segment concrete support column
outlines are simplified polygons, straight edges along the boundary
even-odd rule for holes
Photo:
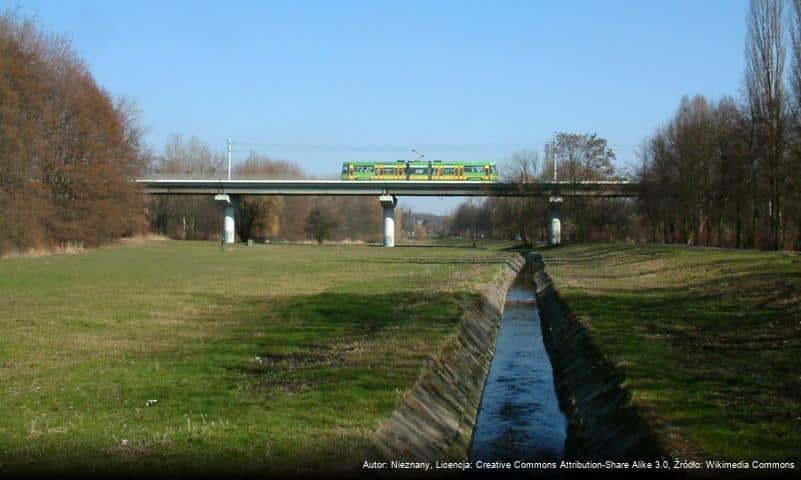
[[[562,198],[557,196],[549,197],[548,224],[548,245],[553,246],[559,245],[561,242],[561,210]]]
[[[224,215],[224,227],[223,229],[224,243],[229,244],[234,244],[236,235],[235,224],[235,211],[238,204],[238,197],[224,194],[219,194],[215,196],[215,200],[225,202]]]
[[[224,221],[224,242],[227,244],[231,244],[235,243],[235,208],[230,204],[225,206]]]
[[[397,202],[397,197],[390,195],[383,195],[378,198],[383,208],[384,226],[384,247],[394,247],[394,242],[395,220],[394,213]]]

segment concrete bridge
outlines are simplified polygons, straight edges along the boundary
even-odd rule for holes
[[[527,197],[536,196],[549,198],[549,243],[555,245],[561,242],[561,204],[563,196],[592,197],[634,197],[640,194],[640,184],[620,181],[547,182],[519,184],[515,183],[450,181],[349,181],[327,180],[222,180],[138,179],[137,183],[145,193],[157,195],[214,195],[216,200],[225,202],[224,237],[226,243],[235,243],[235,209],[240,195],[270,195],[377,196],[383,208],[384,220],[384,247],[394,247],[394,212],[398,196],[468,196]]]

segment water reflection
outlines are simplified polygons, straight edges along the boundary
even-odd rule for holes
[[[470,454],[471,460],[491,461],[495,460],[556,461],[563,459],[566,433],[566,420],[559,408],[553,381],[553,374],[549,358],[543,342],[539,315],[535,303],[535,294],[530,275],[520,275],[508,293],[506,303],[497,338],[494,355],[483,394],[479,411]]]

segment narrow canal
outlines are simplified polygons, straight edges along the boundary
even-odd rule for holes
[[[471,460],[493,461],[497,460],[556,461],[563,459],[567,424],[565,417],[559,408],[550,361],[543,341],[539,315],[535,300],[535,291],[531,276],[527,267],[517,278],[508,293],[495,347],[495,352],[482,396],[470,454]]]

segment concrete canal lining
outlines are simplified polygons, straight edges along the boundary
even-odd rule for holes
[[[464,311],[459,331],[437,354],[430,365],[423,372],[399,408],[395,410],[389,420],[373,434],[373,443],[378,457],[394,460],[441,460],[446,459],[467,460],[482,392],[493,354],[494,345],[507,292],[525,263],[523,256],[517,255],[508,261],[494,281],[483,289],[481,299]]]
[[[560,296],[551,278],[545,271],[545,265],[540,255],[530,252],[526,260],[533,265],[538,305],[543,328],[543,335],[551,360],[560,405],[568,420],[568,432],[565,451],[566,459],[585,460],[598,460],[637,459],[652,460],[669,457],[665,449],[660,443],[651,426],[641,413],[630,401],[630,392],[621,386],[624,375],[603,353],[579,319],[574,315]]]
[[[473,434],[470,459],[474,461],[491,462],[500,461],[513,462],[521,460],[543,462],[561,461],[564,457],[565,436],[567,432],[566,419],[560,408],[550,360],[544,342],[531,269],[528,263],[508,291],[488,376],[483,391],[476,424]]]
[[[621,386],[623,375],[603,354],[579,320],[571,313],[546,272],[542,258],[535,252],[525,256],[514,256],[492,283],[485,288],[481,299],[463,313],[462,323],[457,335],[442,348],[389,419],[374,432],[372,457],[390,460],[467,460],[484,386],[490,367],[500,320],[508,290],[525,265],[530,264],[536,289],[536,303],[541,320],[543,337],[551,364],[560,407],[567,417],[568,427],[564,456],[567,460],[659,459],[669,457],[639,410],[631,405],[629,392]]]

